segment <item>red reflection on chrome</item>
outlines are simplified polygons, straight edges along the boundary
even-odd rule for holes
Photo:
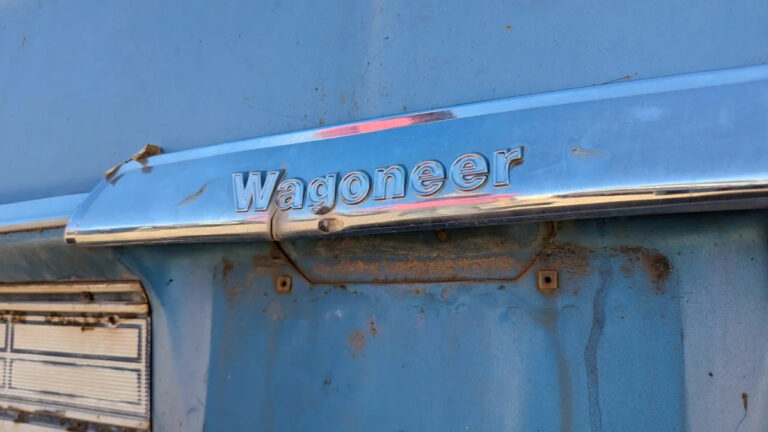
[[[333,127],[317,131],[314,135],[317,138],[331,138],[352,135],[368,133],[397,128],[452,119],[456,116],[450,111],[436,111],[399,117],[363,122],[355,124]]]

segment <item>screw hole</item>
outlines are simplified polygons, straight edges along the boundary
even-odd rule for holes
[[[113,328],[118,326],[120,320],[119,316],[115,315],[109,315],[107,318],[107,326]]]
[[[288,276],[280,276],[277,280],[275,288],[278,292],[283,293],[287,293],[291,291],[291,278]]]
[[[544,282],[548,284],[550,284],[552,282],[552,278],[549,276],[545,276],[544,278]]]

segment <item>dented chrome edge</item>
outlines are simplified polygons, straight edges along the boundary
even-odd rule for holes
[[[760,114],[768,111],[768,87],[768,66],[754,66],[504,99],[248,140],[156,156],[126,164],[98,185],[71,219],[65,231],[67,242],[83,245],[101,245],[246,240],[278,241],[300,237],[360,234],[534,220],[754,208],[764,208],[768,199],[768,157],[759,149],[768,139]]]

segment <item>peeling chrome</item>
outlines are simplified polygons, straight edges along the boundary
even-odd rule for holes
[[[138,162],[129,162],[96,188],[66,228],[67,241],[82,244],[112,244],[243,239],[264,240],[493,223],[532,219],[549,219],[764,207],[768,198],[768,157],[763,150],[768,138],[765,115],[768,110],[768,66],[757,66],[526,96],[269,137],[150,157],[142,162],[153,170],[140,170]],[[650,107],[658,114],[652,118],[640,114]]]

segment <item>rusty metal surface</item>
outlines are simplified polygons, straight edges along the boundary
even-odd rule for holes
[[[450,261],[450,239],[469,241],[471,229],[405,234],[401,237],[346,240],[343,251],[359,253],[362,260],[378,253],[381,265],[368,280],[354,267],[341,262],[332,270],[316,271],[318,262],[335,262],[330,255],[315,256],[319,245],[301,242],[273,247],[256,244],[124,248],[120,255],[149,287],[157,338],[155,370],[164,372],[155,384],[156,397],[168,404],[155,420],[165,430],[209,429],[318,430],[452,430],[458,426],[484,430],[736,430],[759,430],[766,424],[757,407],[765,403],[763,377],[767,362],[768,298],[765,293],[768,232],[761,212],[561,222],[545,235],[546,242],[539,249],[542,225],[497,228],[497,239],[517,239],[519,247],[487,247],[488,256],[538,256],[529,270],[516,280],[505,279],[520,272],[516,264],[483,267],[506,280],[481,280],[470,270],[462,270],[466,280],[425,280],[440,272],[428,269],[427,245],[439,251],[432,259]],[[558,271],[558,289],[552,293],[536,289],[539,270]],[[291,277],[291,292],[278,292],[275,285],[285,276]],[[301,273],[317,278],[334,276],[334,283],[309,282]],[[420,264],[401,265],[405,256],[419,257]],[[493,229],[477,232],[478,238],[493,239]],[[423,271],[419,283],[408,280]],[[480,246],[466,250],[479,254]]]
[[[286,241],[280,243],[284,251],[310,281],[317,283],[335,284],[360,282],[383,283],[477,280],[517,281],[529,271],[552,236],[553,223],[508,225],[501,227],[484,227],[472,229],[436,230],[397,234]]]
[[[762,430],[766,422],[757,407],[764,405],[768,320],[768,297],[765,290],[768,235],[763,211],[607,219],[406,233],[392,235],[269,243],[149,246],[112,249],[69,249],[58,241],[61,230],[0,235],[0,274],[7,280],[139,278],[148,291],[153,317],[154,424],[160,430],[262,429],[266,430],[451,429],[457,424],[484,430]],[[557,271],[557,290],[539,290],[539,275]],[[279,288],[290,277],[290,291]]]

